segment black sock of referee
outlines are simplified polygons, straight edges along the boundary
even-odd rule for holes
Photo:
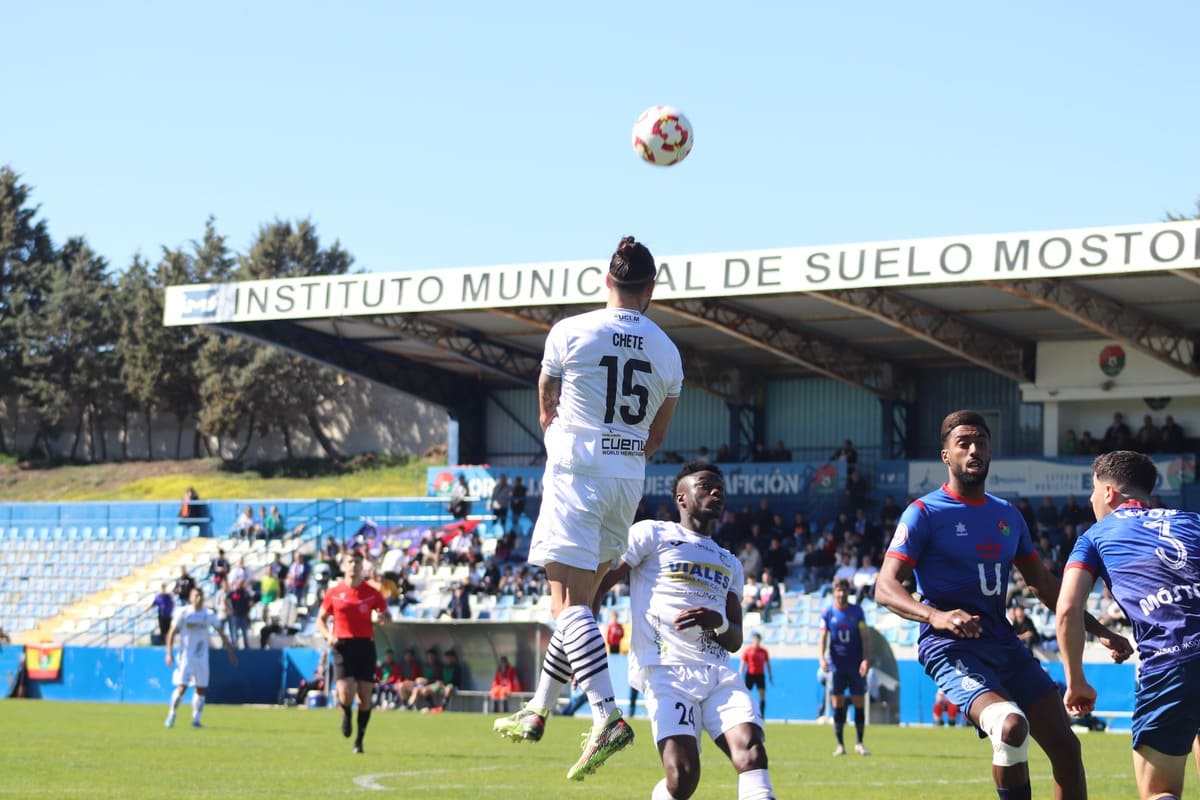
[[[363,739],[371,714],[370,708],[365,710],[361,709],[357,713],[357,727],[356,744],[362,746]]]
[[[348,704],[343,704],[341,705],[343,716],[341,729],[343,736],[347,738],[351,735],[351,717],[352,705]]]

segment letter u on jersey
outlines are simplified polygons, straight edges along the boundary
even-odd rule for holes
[[[992,596],[999,595],[1002,589],[1001,566],[999,563],[993,562],[990,564],[978,563],[978,568],[981,593],[985,596]],[[986,569],[989,565],[993,568],[994,586],[989,586],[988,576]]]

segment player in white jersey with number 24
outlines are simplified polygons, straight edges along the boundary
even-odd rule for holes
[[[548,333],[538,386],[540,418],[547,455],[542,502],[527,561],[546,569],[556,629],[548,645],[535,695],[521,711],[495,721],[493,730],[514,741],[539,741],[550,710],[564,686],[573,679],[586,692],[593,714],[593,725],[579,760],[568,771],[568,779],[581,780],[633,740],[633,732],[615,705],[604,640],[590,606],[597,587],[609,564],[624,551],[636,507],[642,495],[646,460],[662,443],[682,387],[683,373],[679,352],[664,332],[644,314],[651,300],[658,266],[648,248],[626,236],[612,257],[605,281],[610,294],[605,308],[560,320]]]
[[[724,509],[725,485],[719,467],[695,461],[680,468],[673,488],[681,522],[643,521],[632,526],[628,550],[621,556],[620,564],[605,577],[595,598],[597,607],[609,587],[628,576],[634,614],[629,666],[630,684],[644,692],[666,778],[653,788],[651,800],[685,800],[694,794],[700,779],[700,731],[705,731],[731,760],[738,774],[738,800],[766,800],[774,797],[768,771],[761,716],[753,699],[729,661],[729,655],[743,645],[741,598],[744,580],[740,560],[712,540],[712,532]]]

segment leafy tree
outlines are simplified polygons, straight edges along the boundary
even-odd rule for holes
[[[199,352],[203,405],[200,427],[203,433],[225,439],[244,434],[246,438],[237,446],[234,459],[242,460],[254,434],[265,435],[274,429],[280,433],[289,457],[293,457],[293,438],[297,430],[307,429],[331,458],[339,456],[334,445],[324,431],[316,411],[318,406],[342,395],[336,371],[271,347],[256,344],[221,333],[211,334]],[[228,278],[235,280],[275,279],[285,277],[346,274],[353,260],[337,243],[323,250],[314,225],[306,220],[295,223],[277,221],[261,228],[249,252],[240,258]]]
[[[54,249],[44,220],[36,219],[38,209],[29,204],[30,188],[20,182],[20,176],[7,166],[0,166],[0,406],[10,407],[19,405],[17,380],[25,375],[19,320],[24,309],[39,306],[44,295],[46,275],[55,258]],[[0,417],[0,452],[10,449]]]
[[[18,318],[23,374],[15,379],[35,426],[35,448],[40,441],[48,455],[54,455],[51,444],[69,422],[75,421],[75,435],[70,454],[76,458],[85,423],[93,429],[93,446],[103,439],[104,410],[113,400],[115,388],[113,378],[119,371],[115,349],[116,330],[110,309],[115,295],[105,261],[93,252],[82,238],[71,238],[47,272],[44,292],[36,303],[26,302]]]

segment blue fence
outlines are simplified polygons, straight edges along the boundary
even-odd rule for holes
[[[61,680],[30,682],[30,696],[51,700],[134,703],[166,703],[171,690],[171,669],[166,666],[163,647],[120,648],[64,647]],[[310,677],[320,657],[316,649],[294,648],[285,650],[238,650],[239,666],[231,666],[224,651],[213,650],[210,659],[211,678],[208,697],[212,703],[279,703],[287,687],[295,687],[301,678]],[[774,681],[767,691],[768,719],[810,720],[816,718],[823,691],[817,680],[818,661],[814,658],[771,659]],[[936,687],[916,661],[898,661],[900,702],[899,721],[908,724],[930,724]],[[1098,709],[1125,712],[1132,711],[1136,672],[1132,664],[1087,664],[1088,679],[1099,692]],[[609,656],[614,689],[622,705],[629,694],[626,656]],[[10,682],[22,649],[18,646],[0,647],[0,675],[8,674]],[[1046,666],[1053,678],[1062,680],[1061,665],[1052,662]],[[1128,727],[1128,718],[1111,719],[1116,728]]]

